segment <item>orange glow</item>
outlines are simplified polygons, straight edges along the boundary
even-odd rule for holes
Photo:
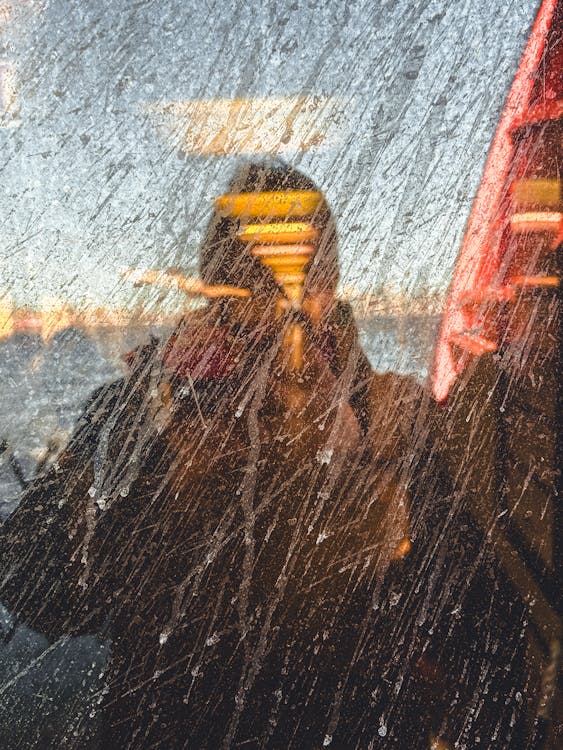
[[[305,246],[308,252],[303,252],[303,248],[297,246],[299,251],[295,252],[295,246],[291,245],[272,247],[260,246],[259,252],[253,252],[260,260],[263,265],[270,269],[275,280],[282,288],[287,298],[293,302],[300,301],[306,276],[306,267],[313,253],[308,250],[310,246]],[[279,253],[282,248],[287,252]],[[268,253],[271,248],[274,252]]]
[[[563,215],[561,212],[537,211],[533,212],[527,212],[514,214],[510,219],[512,232],[520,233],[534,231],[549,231],[558,232],[561,226]]]
[[[404,538],[400,543],[394,553],[392,559],[396,560],[400,559],[404,557],[410,552],[412,548],[412,544],[409,538]]]
[[[136,287],[147,285],[156,285],[176,289],[191,297],[203,296],[212,299],[224,297],[250,298],[250,291],[246,289],[224,285],[206,285],[202,280],[185,276],[181,274],[157,270],[148,270],[142,271],[135,269],[129,269],[122,273],[122,277],[133,282]]]
[[[557,179],[523,179],[512,182],[511,190],[513,202],[518,205],[534,203],[540,204],[544,206],[550,206],[557,207],[561,199],[561,180]]]
[[[215,204],[217,211],[225,217],[275,218],[292,217],[301,218],[313,215],[317,209],[322,199],[322,195],[318,191],[300,190],[288,191],[254,192],[235,194],[226,194],[216,199]]]
[[[458,303],[460,307],[476,306],[484,303],[513,301],[515,297],[514,289],[509,286],[480,289],[475,290],[471,290],[461,295]]]
[[[559,278],[555,276],[515,276],[510,279],[510,284],[515,286],[532,287],[542,287],[555,288],[559,286]]]
[[[287,223],[279,222],[280,223],[262,224],[248,224],[243,227],[238,235],[241,240],[245,242],[254,242],[280,244],[306,243],[318,239],[319,230],[310,223],[306,222],[291,222]]]
[[[252,248],[252,254],[256,257],[267,257],[282,256],[301,255],[309,256],[313,255],[315,251],[313,245],[301,244],[284,244],[282,245],[257,245]]]
[[[461,333],[459,334],[453,334],[450,339],[450,344],[470,353],[476,355],[480,355],[488,352],[492,352],[496,351],[498,347],[496,342],[493,341],[477,334],[465,333]]]
[[[300,306],[303,294],[303,289],[306,277],[306,269],[315,252],[314,246],[306,244],[283,244],[279,245],[260,245],[253,247],[251,251],[252,255],[260,260],[261,264],[270,270],[276,282],[282,289],[286,299],[295,308]],[[300,323],[294,322],[290,327],[285,338],[285,348],[290,350],[289,367],[292,372],[300,372],[303,367],[303,331]],[[267,231],[270,231],[269,227],[289,227],[289,234],[295,234],[298,229],[301,236],[314,228],[309,224],[280,224],[278,225],[267,225]],[[263,229],[263,225],[253,225],[259,229]],[[285,306],[281,300],[280,309]]]
[[[158,128],[187,154],[211,154],[216,155],[261,153],[270,155],[278,153],[298,153],[326,146],[333,146],[341,141],[349,121],[348,114],[353,103],[352,98],[323,96],[317,93],[301,96],[286,96],[251,98],[217,99],[194,99],[164,103],[160,102],[147,106],[146,111]]]

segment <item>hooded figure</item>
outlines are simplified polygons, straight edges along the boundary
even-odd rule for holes
[[[137,750],[189,748],[429,748],[436,737],[473,747],[479,733],[485,746],[508,747],[518,706],[506,690],[506,669],[518,648],[506,635],[511,603],[497,586],[492,558],[467,522],[427,446],[427,401],[409,378],[373,374],[361,349],[350,308],[335,298],[338,273],[335,226],[325,200],[309,180],[291,168],[251,165],[236,176],[228,196],[218,202],[201,254],[200,276],[208,288],[231,287],[231,293],[186,316],[168,341],[140,349],[130,361],[130,376],[99,390],[91,399],[62,458],[25,492],[19,507],[3,526],[0,550],[0,600],[30,625],[54,639],[64,634],[102,633],[112,641],[103,697],[101,747]],[[303,277],[283,269],[290,244],[294,254],[308,253]],[[309,243],[277,244],[270,237],[293,232],[296,222]],[[57,747],[81,747],[75,737],[60,737]],[[299,277],[299,295],[287,292]],[[269,207],[257,217],[256,201]]]

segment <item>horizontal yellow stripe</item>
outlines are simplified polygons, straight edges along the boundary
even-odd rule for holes
[[[253,192],[222,195],[215,200],[215,205],[218,212],[225,217],[272,218],[293,217],[300,218],[313,215],[318,207],[322,199],[322,195],[318,191],[299,190],[289,191]]]
[[[315,254],[315,250],[312,245],[304,244],[284,244],[282,245],[255,245],[252,249],[252,255],[256,257],[292,256],[311,256]]]
[[[560,212],[547,212],[539,211],[537,212],[526,212],[514,214],[511,218],[511,229],[515,232],[542,231],[550,231],[557,232],[562,224],[563,214]]]
[[[309,262],[309,258],[302,256],[297,256],[285,257],[273,256],[275,257],[261,258],[262,264],[269,268],[275,275],[283,273],[303,273],[305,268]]]
[[[514,286],[533,287],[542,287],[555,288],[559,286],[559,278],[556,276],[517,276],[510,278],[509,283]]]
[[[254,242],[280,244],[304,243],[318,238],[318,229],[309,223],[303,222],[291,222],[287,223],[279,222],[280,223],[262,224],[250,224],[243,226],[238,236],[243,242]]]
[[[538,204],[548,207],[557,207],[561,200],[561,180],[557,179],[521,179],[514,182],[511,189],[513,202],[519,205],[534,204]]]

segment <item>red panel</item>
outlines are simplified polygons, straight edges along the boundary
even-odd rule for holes
[[[522,129],[528,133],[533,126],[562,117],[562,34],[563,0],[544,0],[538,13],[520,65],[508,96],[502,116],[489,153],[482,180],[471,212],[450,288],[435,353],[432,377],[432,387],[435,398],[439,401],[444,400],[457,376],[466,366],[467,356],[459,357],[459,342],[467,335],[472,336],[482,313],[467,305],[468,298],[477,298],[488,290],[504,286],[503,254],[506,249],[506,236],[510,226],[510,188],[512,181],[524,171],[522,163],[527,158],[523,150],[518,156],[519,145],[516,131]],[[489,321],[487,328],[494,329],[496,321]],[[488,314],[495,315],[493,306]]]

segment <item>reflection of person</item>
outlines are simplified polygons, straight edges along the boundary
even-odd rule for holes
[[[103,747],[122,748],[429,748],[432,736],[473,748],[478,735],[484,747],[507,747],[518,708],[516,676],[508,680],[506,669],[517,666],[518,644],[509,638],[509,604],[489,556],[453,498],[446,499],[443,481],[426,443],[425,399],[409,379],[372,373],[360,346],[350,307],[336,300],[337,263],[335,227],[326,203],[312,183],[295,170],[252,165],[240,173],[231,187],[244,207],[238,213],[218,205],[201,254],[201,275],[204,283],[248,289],[252,295],[217,299],[186,317],[168,342],[143,348],[132,359],[130,376],[99,390],[91,400],[66,451],[53,469],[33,484],[3,528],[0,552],[0,599],[27,623],[51,636],[103,631],[111,638],[111,657],[106,676]],[[242,239],[257,192],[274,215],[251,218],[255,223],[306,223],[314,251],[297,305],[284,300],[278,279]],[[300,199],[313,199],[306,222]],[[282,216],[278,207],[289,195],[290,207]]]

